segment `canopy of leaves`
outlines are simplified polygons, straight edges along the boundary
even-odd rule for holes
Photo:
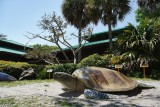
[[[157,3],[156,6],[156,10],[153,12],[151,12],[150,8],[145,7],[141,8],[138,8],[136,11],[136,21],[139,22],[140,22],[140,21],[145,19],[145,17],[147,17],[151,19],[152,18],[156,18],[160,16],[160,3]]]
[[[50,54],[51,56],[51,52],[52,52],[57,49],[59,49],[55,46],[51,46],[45,45],[35,44],[37,45],[33,45],[33,49],[34,50],[28,51],[26,56],[27,58],[36,59],[41,59],[39,60],[45,59],[49,59]]]
[[[160,16],[160,1],[158,0],[137,0],[137,2],[139,6],[139,7],[136,12],[136,21],[139,22],[145,18],[146,17],[147,17],[151,19],[152,18],[156,18]]]
[[[80,28],[82,29],[86,27],[90,22],[90,20],[88,16],[87,17],[87,12],[85,7],[86,3],[86,0],[64,0],[62,6],[62,11],[63,15],[67,22],[79,29]]]
[[[156,19],[150,19],[146,18],[142,21],[138,27],[136,27],[131,24],[128,25],[126,30],[124,32],[118,39],[118,47],[120,48],[121,52],[121,61],[122,59],[124,63],[125,62],[128,67],[132,67],[135,66],[139,67],[139,64],[144,61],[149,63],[152,67],[154,64],[154,62],[160,61],[160,50],[159,52],[160,44],[160,17]]]
[[[129,6],[130,0],[87,0],[87,6],[86,6],[88,11],[89,17],[90,15],[91,19],[94,23],[98,23],[99,20],[101,20],[104,25],[108,24],[109,21],[111,21],[111,23],[114,27],[117,23],[117,19],[118,20],[122,21],[124,19],[125,15],[129,13],[131,9],[130,4]]]

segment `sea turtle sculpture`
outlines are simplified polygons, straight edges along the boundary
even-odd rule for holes
[[[0,72],[0,81],[16,81],[17,79],[12,76],[2,72]]]
[[[151,88],[154,86],[149,86],[138,82],[127,77],[121,73],[117,71],[105,68],[97,67],[84,67],[86,68],[81,68],[74,71],[72,75],[71,75],[67,73],[61,72],[55,72],[53,76],[53,80],[54,79],[58,81],[62,84],[64,85],[65,89],[72,91],[85,91],[83,90],[87,88],[90,89],[95,90],[99,92],[119,92],[128,91],[132,90],[137,87]]]

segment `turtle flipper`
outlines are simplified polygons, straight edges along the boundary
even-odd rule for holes
[[[139,89],[140,88],[146,89],[155,88],[155,86],[142,83],[139,82],[138,85]]]
[[[86,98],[93,99],[110,99],[110,96],[105,93],[100,92],[95,90],[87,89],[84,90],[84,95]]]

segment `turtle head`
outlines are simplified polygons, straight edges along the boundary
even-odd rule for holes
[[[53,75],[53,79],[59,82],[65,86],[65,88],[72,89],[72,86],[75,81],[76,78],[71,75],[67,73],[61,72],[55,72]]]

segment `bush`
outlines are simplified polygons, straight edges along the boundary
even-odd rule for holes
[[[31,65],[27,63],[23,62],[16,62],[6,61],[0,60],[0,71],[8,74],[11,75],[17,79],[19,79],[19,77],[23,71],[23,70],[28,68],[32,66]]]
[[[65,72],[71,74],[77,69],[77,65],[75,64],[69,63],[69,64],[53,65],[40,65],[30,64],[23,62],[18,62],[4,61],[0,60],[0,71],[8,74],[11,75],[17,79],[19,79],[20,76],[23,71],[29,68],[33,68],[36,73],[36,79],[48,79],[48,76],[47,69],[53,69],[53,72]]]
[[[83,59],[78,65],[79,68],[89,66],[93,66],[102,67],[106,67],[108,63],[108,61],[106,60],[101,56],[97,54],[92,54],[94,55],[91,55]]]
[[[124,72],[124,74],[130,77],[141,78],[143,78],[143,72],[141,71],[127,71],[129,72]]]
[[[8,74],[16,78],[17,79],[19,79],[20,76],[23,71],[29,68],[33,68],[36,73],[36,78],[39,79],[45,79],[47,78],[47,74],[45,70],[44,72],[45,67],[46,66],[42,65],[29,64],[25,62],[16,62],[6,61],[0,60],[0,71]]]
[[[66,64],[54,65],[47,68],[52,68],[53,70],[53,72],[65,72],[71,74],[77,69],[77,64],[69,63]]]
[[[32,65],[32,67],[36,73],[36,79],[48,79],[48,76],[45,68],[47,67],[44,65]]]
[[[150,77],[150,78],[160,80],[160,70],[152,70]]]

